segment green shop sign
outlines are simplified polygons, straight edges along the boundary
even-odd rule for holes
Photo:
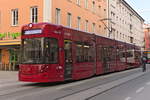
[[[16,39],[16,38],[21,36],[21,33],[19,32],[12,33],[8,32],[6,33],[0,33],[0,39],[2,39],[8,37],[9,38]]]

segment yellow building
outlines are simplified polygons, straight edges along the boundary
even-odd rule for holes
[[[49,22],[51,23],[64,25],[69,27],[78,29],[83,31],[87,31],[92,33],[99,34],[105,36],[107,30],[104,24],[104,23],[108,23],[105,20],[102,24],[101,19],[107,18],[107,0],[37,0],[27,0],[29,1],[21,0],[0,0],[0,70],[13,70],[17,69],[19,62],[19,52],[20,42],[21,26],[24,24],[42,22]]]

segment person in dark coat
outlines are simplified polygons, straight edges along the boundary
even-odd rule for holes
[[[148,59],[147,56],[143,55],[141,59],[142,63],[143,72],[147,71],[146,70],[146,64]]]

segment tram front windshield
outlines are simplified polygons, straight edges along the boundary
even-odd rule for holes
[[[32,39],[28,38],[30,39],[23,39],[22,44],[22,52],[23,50],[22,54],[22,58],[21,56],[22,60],[22,63],[27,64],[38,64],[43,63],[43,52],[44,46],[43,48],[44,42],[44,38],[30,38]]]

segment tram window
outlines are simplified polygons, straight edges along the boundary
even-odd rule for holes
[[[110,48],[105,46],[105,48],[103,45],[102,50],[101,56],[102,55],[101,57],[102,61],[110,61],[111,59],[111,55]]]
[[[94,56],[96,55],[93,55],[94,50],[92,46],[93,45],[89,45],[88,56],[88,60],[89,62],[93,62],[94,60]]]
[[[128,52],[127,52],[126,56],[129,57],[133,57],[133,53],[130,51]]]
[[[65,62],[67,63],[72,62],[72,41],[68,40],[65,40],[64,42],[65,46],[64,44],[65,56]]]
[[[23,42],[23,49],[22,47],[23,51],[22,58],[22,63],[32,63],[36,64],[43,63],[43,38],[34,38],[30,39],[24,39]]]
[[[84,51],[83,49],[84,62],[90,62],[94,61],[93,56],[93,50],[92,45],[88,44],[89,43],[84,43],[83,47]]]
[[[102,49],[100,48],[103,48],[99,45],[98,47],[97,45],[97,60],[100,61],[101,61],[102,53]]]
[[[126,53],[124,52],[120,52],[120,58],[124,58],[126,55]]]
[[[87,45],[82,46],[84,47],[84,61],[87,62],[88,60],[88,54],[89,56],[88,52],[90,47]]]
[[[93,54],[93,50],[92,45],[91,45],[87,43],[76,42],[76,61],[79,62],[90,62],[94,61]]]
[[[79,62],[83,62],[83,50],[82,43],[77,42],[76,45],[76,61]]]
[[[116,54],[115,47],[111,46],[109,46],[109,60],[114,61],[115,61],[116,57]]]
[[[58,63],[58,40],[53,38],[47,38],[45,42],[45,63],[52,63],[53,64]]]

